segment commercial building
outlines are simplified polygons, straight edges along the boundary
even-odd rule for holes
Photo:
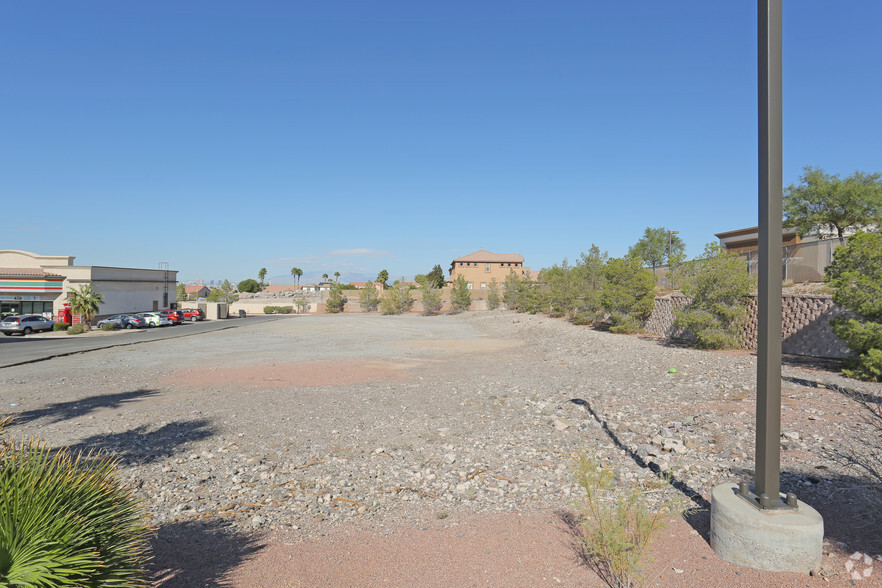
[[[119,313],[156,310],[175,307],[177,271],[165,269],[148,269],[74,265],[74,256],[46,256],[18,250],[0,250],[0,313],[57,315],[63,307],[71,290],[90,283],[104,298],[96,318]]]
[[[469,289],[486,290],[494,277],[501,286],[512,270],[520,277],[532,279],[533,275],[529,267],[524,266],[524,257],[518,254],[497,254],[484,250],[480,250],[465,256],[454,259],[449,270],[451,282],[455,281],[462,274],[468,285]]]

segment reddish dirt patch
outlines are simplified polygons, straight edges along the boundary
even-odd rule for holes
[[[217,367],[197,367],[182,369],[165,379],[165,383],[186,386],[203,386],[242,385],[251,388],[287,387],[311,387],[341,385],[349,385],[361,382],[385,379],[404,379],[408,375],[397,365],[381,362],[329,362],[313,361],[302,362],[266,364],[253,364]]]

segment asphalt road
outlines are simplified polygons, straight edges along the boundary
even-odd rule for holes
[[[253,316],[242,319],[236,318],[195,322],[186,322],[181,325],[116,331],[110,333],[95,331],[74,337],[63,333],[43,333],[26,336],[15,335],[9,336],[0,336],[0,368],[46,360],[51,358],[118,346],[136,344],[186,336],[192,336],[225,329],[256,325],[264,322],[288,319],[283,316]]]

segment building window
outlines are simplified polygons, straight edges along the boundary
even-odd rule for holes
[[[484,290],[486,289],[486,282],[481,282],[481,289]]]
[[[470,290],[473,288],[473,284],[470,282],[468,282],[467,285],[467,289]]]
[[[486,267],[485,271],[488,272],[490,272],[490,263],[486,263]]]

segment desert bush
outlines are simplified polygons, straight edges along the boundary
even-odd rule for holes
[[[459,275],[453,283],[451,291],[451,304],[453,312],[462,312],[468,310],[471,306],[471,292],[463,275]]]
[[[113,331],[118,329],[118,325],[114,323],[105,323],[101,325],[100,329],[103,331]]]
[[[76,324],[69,327],[66,331],[68,335],[75,335],[82,334],[85,330],[82,324]]]
[[[359,296],[359,302],[362,312],[372,312],[377,310],[379,303],[379,295],[378,290],[374,283],[375,282],[368,282],[365,288],[360,291]]]
[[[117,460],[103,456],[72,454],[65,450],[53,450],[43,442],[32,440],[18,444],[4,439],[0,442],[0,585],[42,587],[61,586],[116,587],[148,586],[144,566],[148,555],[147,529],[139,502],[119,481],[116,474]]]
[[[848,245],[835,250],[833,263],[826,268],[826,281],[834,288],[833,299],[837,305],[854,313],[856,318],[837,317],[831,321],[834,333],[847,344],[853,355],[843,372],[850,377],[874,381],[882,381],[882,234],[861,232],[849,238]]]
[[[585,324],[597,321],[600,305],[598,300],[603,284],[603,270],[607,257],[607,253],[601,253],[597,245],[592,245],[588,254],[582,253],[578,262],[571,266],[565,258],[561,264],[546,268],[540,272],[539,283],[540,290],[544,291],[545,300],[536,300],[537,294],[533,293],[527,297],[533,301],[527,303],[528,309],[547,304],[549,315],[555,317],[566,317],[576,324]]]
[[[644,267],[640,258],[636,257],[610,258],[603,269],[604,282],[599,297],[599,303],[610,316],[612,324],[610,330],[619,333],[627,333],[639,330],[643,321],[647,319],[652,311],[654,303],[656,278],[652,271]]]
[[[689,304],[683,309],[676,312],[675,325],[683,328],[695,336],[694,345],[701,348],[718,349],[739,347],[742,343],[742,333],[748,317],[747,307],[750,293],[755,286],[755,279],[747,271],[746,265],[737,254],[726,253],[717,243],[706,245],[703,255],[694,261],[680,265],[673,273],[672,277],[679,286],[682,293],[690,298]]]
[[[342,312],[347,301],[343,294],[343,291],[339,284],[333,284],[330,289],[328,297],[326,301],[326,309],[328,313],[338,313]]]
[[[496,278],[492,278],[488,286],[487,307],[490,311],[499,308],[501,301],[499,284]]]
[[[650,483],[648,488],[633,487],[625,489],[615,487],[616,475],[612,470],[602,468],[596,460],[582,454],[576,457],[573,467],[575,478],[585,495],[575,505],[582,513],[583,545],[596,570],[608,585],[616,587],[627,587],[643,584],[644,578],[642,568],[649,559],[649,548],[654,537],[667,525],[668,517],[685,512],[687,503],[671,493],[669,480],[657,480]]]
[[[436,285],[435,281],[427,279],[421,288],[422,306],[422,315],[427,316],[436,314],[440,311],[442,304],[441,291]]]
[[[53,331],[65,331],[70,327],[70,323],[63,322],[59,322],[53,325]]]
[[[307,312],[310,307],[310,300],[303,294],[301,293],[294,296],[294,305],[298,314]]]
[[[294,310],[294,306],[265,306],[263,310],[264,314],[290,314]]]
[[[396,282],[390,289],[386,291],[380,301],[380,310],[382,314],[389,315],[400,314],[409,312],[414,302],[412,297],[410,285],[401,280],[400,282]]]

